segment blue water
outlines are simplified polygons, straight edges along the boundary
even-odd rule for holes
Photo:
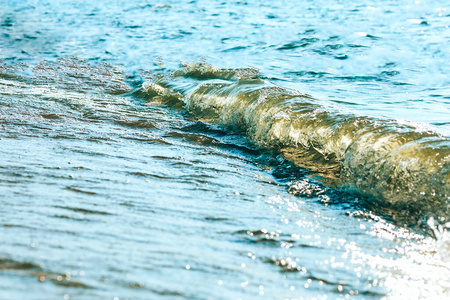
[[[442,139],[442,153],[448,153],[450,128],[450,8],[445,1],[246,1],[161,1],[5,1],[0,8],[0,215],[0,299],[277,299],[436,299],[449,297],[450,290],[448,218],[425,214],[405,221],[402,211],[377,206],[361,195],[336,189],[307,170],[295,167],[283,156],[257,146],[241,132],[199,118],[177,101],[168,102],[144,93],[141,85],[181,69],[180,62],[196,62],[227,69],[255,68],[263,81],[311,95],[325,111],[398,124],[393,130],[407,126]],[[449,159],[446,155],[440,170],[446,180]],[[306,190],[296,194],[289,187],[296,184]],[[448,188],[447,180],[435,185]]]
[[[380,115],[429,124],[448,134],[449,77],[449,13],[446,1],[380,1],[369,3],[358,1],[313,1],[237,2],[203,1],[155,3],[147,1],[106,1],[99,3],[80,1],[67,4],[56,1],[6,1],[6,7],[2,9],[2,57],[15,61],[33,62],[75,55],[94,61],[105,61],[124,66],[128,72],[158,68],[158,64],[169,70],[177,68],[180,61],[191,61],[203,58],[212,64],[222,67],[255,67],[272,80],[312,95],[331,105],[365,114]]]

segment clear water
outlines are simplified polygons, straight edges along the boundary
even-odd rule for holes
[[[296,169],[282,157],[257,147],[242,134],[197,118],[178,103],[159,102],[142,92],[141,83],[180,68],[180,61],[204,61],[222,68],[257,68],[266,81],[312,95],[324,109],[381,120],[390,119],[441,137],[445,154],[449,147],[450,110],[450,8],[445,1],[378,1],[370,3],[355,1],[274,1],[270,2],[172,1],[161,3],[145,1],[75,1],[5,1],[0,11],[0,115],[0,299],[209,299],[293,299],[381,299],[436,299],[450,296],[450,245],[446,225],[450,220],[425,216],[415,224],[404,224],[392,211],[368,205],[366,198],[333,190],[317,182],[306,170]],[[303,193],[289,192],[290,181],[300,183]],[[448,169],[448,158],[444,158],[443,173]]]

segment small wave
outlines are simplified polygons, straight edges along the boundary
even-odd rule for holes
[[[419,130],[410,124],[402,124],[394,120],[348,114],[327,110],[317,100],[306,94],[277,86],[260,78],[254,69],[221,69],[203,64],[184,64],[184,71],[178,71],[170,78],[161,78],[153,82],[144,83],[143,91],[153,96],[175,98],[184,103],[187,110],[198,118],[210,122],[214,122],[239,131],[244,131],[249,139],[263,149],[275,150],[296,165],[309,170],[344,190],[359,193],[376,202],[404,212],[408,215],[422,217],[432,215],[446,218],[450,216],[449,202],[450,198],[450,139],[435,132]]]
[[[29,262],[24,262],[13,260],[8,258],[4,258],[0,257],[0,271],[6,271],[15,272],[19,275],[26,275],[30,276],[35,277],[40,281],[38,282],[43,282],[47,280],[53,283],[53,284],[67,288],[75,288],[90,289],[90,286],[81,282],[73,280],[71,274],[71,273],[62,274],[49,271],[44,269],[39,265]]]

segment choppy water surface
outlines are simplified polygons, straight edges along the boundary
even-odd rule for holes
[[[450,9],[444,1],[378,1],[371,3],[355,1],[289,1],[253,2],[193,1],[189,2],[111,1],[102,2],[6,1],[0,11],[0,230],[0,299],[209,299],[337,299],[443,299],[450,295],[450,245],[448,231],[450,219],[450,78]]]

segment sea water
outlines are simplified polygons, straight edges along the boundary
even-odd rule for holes
[[[0,12],[0,238],[0,299],[363,299],[445,299],[450,293],[449,191],[450,187],[450,8],[445,1],[200,1],[72,1],[2,1]]]

